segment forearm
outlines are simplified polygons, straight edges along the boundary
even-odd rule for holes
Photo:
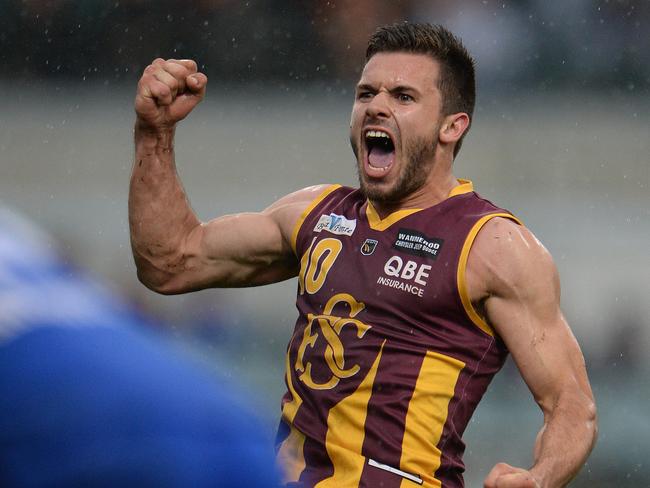
[[[135,161],[132,172],[129,193],[129,219],[132,249],[141,281],[151,288],[156,288],[175,272],[175,267],[181,265],[178,261],[184,240],[191,230],[200,223],[190,206],[176,170],[174,158],[174,128],[161,129],[156,131],[141,127],[136,123],[135,132]]]
[[[568,395],[564,395],[557,403],[545,416],[545,423],[537,438],[535,449],[535,462],[530,471],[538,482],[541,488],[556,488],[566,486],[582,467],[588,456],[595,442],[597,433],[597,420],[595,406],[591,398],[584,395],[579,391],[575,391]]]

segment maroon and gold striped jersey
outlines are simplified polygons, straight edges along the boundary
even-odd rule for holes
[[[495,216],[517,219],[476,194],[469,181],[461,181],[447,199],[429,208],[401,210],[382,219],[359,190],[335,185],[327,188],[303,213],[293,233],[292,244],[301,264],[297,300],[299,315],[286,357],[287,392],[283,399],[282,418],[278,435],[278,460],[284,469],[287,486],[330,488],[365,487],[401,488],[414,487],[463,487],[462,435],[475,408],[495,373],[503,366],[507,353],[505,345],[473,307],[466,288],[465,270],[470,248],[482,225]]]

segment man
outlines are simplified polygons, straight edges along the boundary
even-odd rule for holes
[[[0,206],[0,487],[93,487],[220,488],[248,486],[277,488],[273,453],[256,421],[235,390],[183,356],[161,338],[144,329],[152,325],[93,280],[63,263],[51,248],[51,240],[21,218]]]
[[[278,454],[288,486],[347,487],[462,486],[462,433],[490,381],[510,351],[545,416],[535,447],[535,463],[529,470],[498,463],[485,478],[485,487],[560,487],[573,478],[590,452],[596,436],[595,408],[582,354],[559,309],[559,284],[556,269],[547,251],[514,216],[474,194],[471,182],[454,178],[451,165],[471,121],[475,95],[473,61],[458,39],[440,26],[402,24],[381,28],[371,37],[352,112],[350,138],[357,161],[360,190],[324,184],[288,194],[262,212],[226,216],[201,224],[192,212],[175,171],[173,140],[176,123],[188,115],[205,94],[207,79],[191,60],[154,60],[141,77],[136,98],[136,158],[130,188],[130,221],[134,254],[141,282],[161,293],[180,293],[211,287],[264,285],[298,275],[298,319],[286,358],[287,393],[283,400]]]

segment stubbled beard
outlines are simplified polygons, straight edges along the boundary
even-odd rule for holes
[[[398,203],[425,185],[433,163],[436,151],[436,139],[422,137],[415,140],[405,148],[405,163],[401,170],[397,180],[391,187],[385,188],[383,183],[376,184],[368,180],[362,168],[363,163],[355,140],[350,139],[353,150],[357,159],[357,167],[360,189],[366,198],[374,202],[388,204],[394,204]]]

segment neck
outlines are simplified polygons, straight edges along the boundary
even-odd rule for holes
[[[382,219],[396,211],[408,209],[424,209],[435,205],[447,199],[452,189],[460,184],[456,177],[451,173],[450,168],[445,171],[436,171],[435,165],[425,183],[415,191],[399,201],[391,202],[370,200],[373,206]]]

